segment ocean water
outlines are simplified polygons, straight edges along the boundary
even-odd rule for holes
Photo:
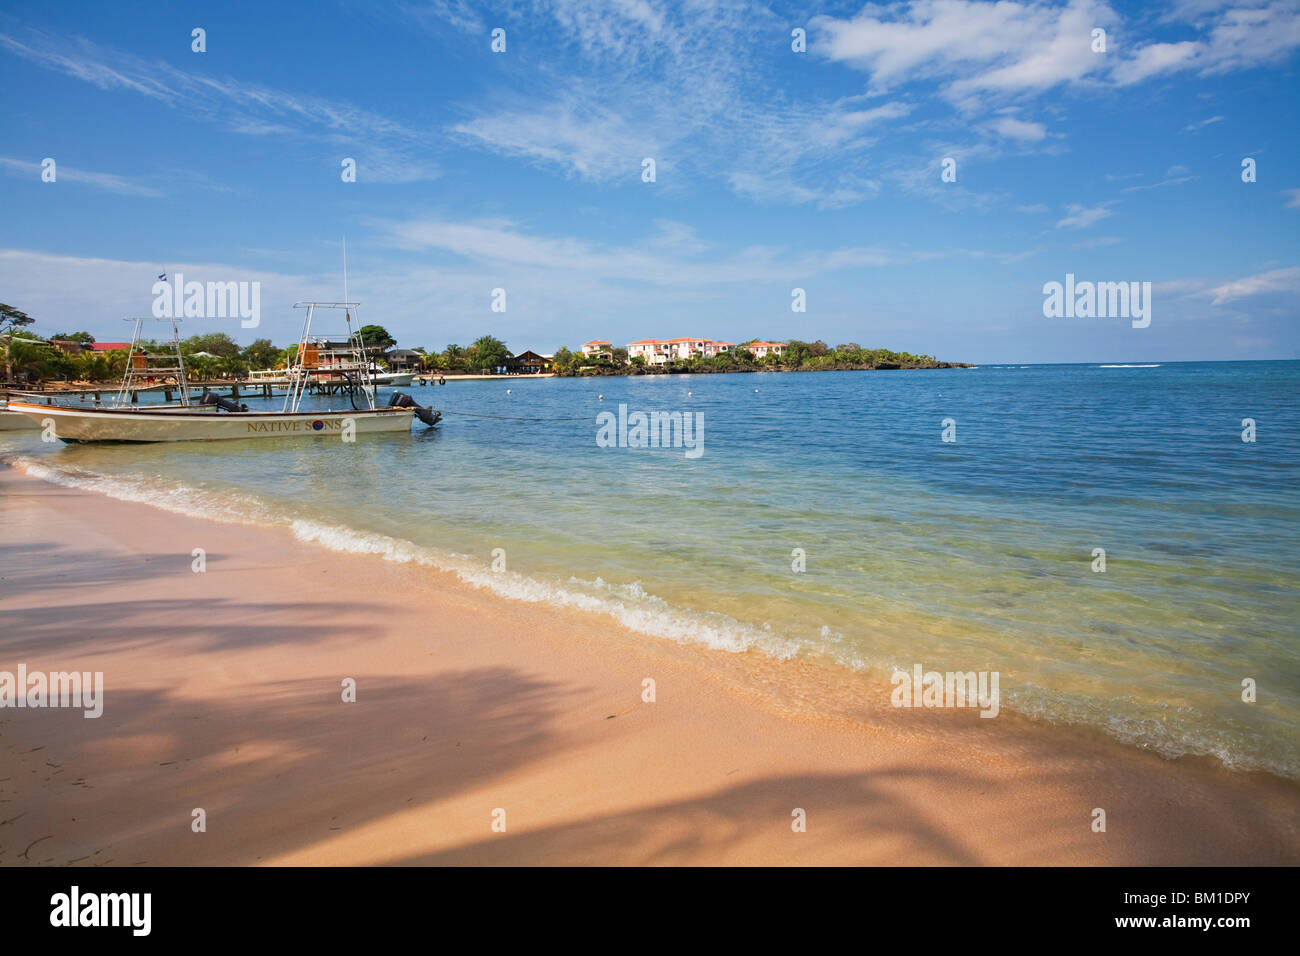
[[[987,366],[952,370],[751,374],[468,382],[408,390],[447,416],[438,430],[343,441],[288,439],[160,445],[67,446],[42,444],[35,433],[0,433],[0,455],[42,477],[222,520],[285,524],[301,537],[333,548],[441,567],[512,598],[566,605],[605,615],[646,635],[783,659],[809,657],[878,677],[884,695],[892,669],[999,671],[1002,706],[1045,721],[1088,725],[1165,755],[1212,754],[1229,766],[1300,778],[1300,362]],[[637,410],[700,414],[704,450],[600,447],[597,415]],[[1258,682],[1258,702],[1241,701],[1244,678]],[[1246,417],[1256,422],[1256,441],[1241,440]],[[954,442],[942,441],[945,418],[955,422]],[[1105,572],[1093,570],[1097,548],[1105,549]],[[792,569],[801,548],[805,571]]]

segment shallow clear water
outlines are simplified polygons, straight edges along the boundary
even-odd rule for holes
[[[777,655],[817,655],[845,667],[1000,671],[1002,706],[1046,719],[1084,723],[1166,754],[1214,754],[1231,765],[1300,777],[1300,667],[1296,560],[1300,535],[1300,362],[1167,364],[1156,367],[1042,366],[941,370],[465,382],[405,390],[445,411],[439,430],[341,441],[292,439],[139,446],[44,446],[34,433],[0,435],[0,452],[50,478],[228,519],[292,523],[298,535],[338,548],[425,562],[512,596],[584,607],[651,635]],[[636,410],[702,413],[704,451],[598,447],[596,415]],[[1258,681],[1258,703],[1241,702],[1242,679]],[[1257,442],[1242,442],[1242,418],[1257,421]],[[956,420],[956,442],[940,440],[945,418]],[[1096,547],[1106,550],[1105,573],[1092,571]],[[806,572],[791,570],[796,547],[806,553]],[[503,549],[507,572],[490,570],[496,548]]]

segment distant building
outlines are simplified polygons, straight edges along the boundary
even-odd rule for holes
[[[714,357],[729,352],[734,348],[735,344],[702,338],[679,338],[670,340],[640,340],[627,345],[629,359],[639,355],[649,364],[664,364],[670,361]]]
[[[62,339],[50,339],[49,343],[61,352],[72,355],[81,354],[86,350],[82,343],[74,340]]]
[[[129,351],[131,348],[131,342],[95,342],[89,344],[89,349],[94,352],[99,353],[111,351]]]
[[[671,349],[668,343],[658,340],[641,340],[627,344],[627,348],[629,359],[640,357],[644,359],[647,364],[656,365],[668,363],[671,357]]]
[[[769,354],[780,356],[784,354],[787,347],[787,343],[767,342],[754,342],[743,346],[742,347],[748,350],[757,358],[762,358]]]
[[[582,353],[585,357],[603,359],[612,361],[613,357],[612,346],[611,342],[605,341],[593,340],[593,341],[583,344],[581,348]]]
[[[531,350],[527,350],[516,355],[510,360],[509,367],[511,372],[518,374],[539,374],[549,371],[551,367],[550,357],[542,355]]]
[[[394,371],[400,371],[420,368],[424,357],[419,352],[405,349],[392,349],[383,356],[390,369]]]

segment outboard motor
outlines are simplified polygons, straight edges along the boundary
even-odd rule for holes
[[[199,400],[199,404],[205,406],[212,405],[229,412],[244,412],[248,411],[247,405],[237,403],[230,399],[223,398],[205,388]]]
[[[394,391],[390,403],[393,407],[402,408],[413,408],[415,416],[428,426],[435,426],[441,420],[441,413],[429,407],[420,406],[410,395]]]

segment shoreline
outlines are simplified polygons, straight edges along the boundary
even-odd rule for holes
[[[105,716],[86,721],[78,710],[0,710],[0,865],[482,863],[1297,864],[1300,784],[1265,774],[1227,770],[1210,758],[1165,759],[1086,730],[1042,724],[1008,713],[982,721],[976,711],[900,711],[867,703],[867,678],[804,661],[778,661],[645,637],[585,612],[503,599],[431,568],[330,551],[281,529],[224,524],[52,484],[0,467],[0,611],[10,623],[0,635],[0,669],[104,671]],[[189,814],[198,806],[207,811],[207,833],[192,833]],[[357,704],[340,701],[342,678],[357,680]],[[791,832],[792,809],[807,810],[807,833]],[[1091,832],[1095,807],[1107,810],[1108,832]],[[506,809],[507,832],[492,832],[492,811]],[[206,550],[207,571],[190,570],[196,546]],[[656,702],[641,701],[644,678],[656,681]]]

